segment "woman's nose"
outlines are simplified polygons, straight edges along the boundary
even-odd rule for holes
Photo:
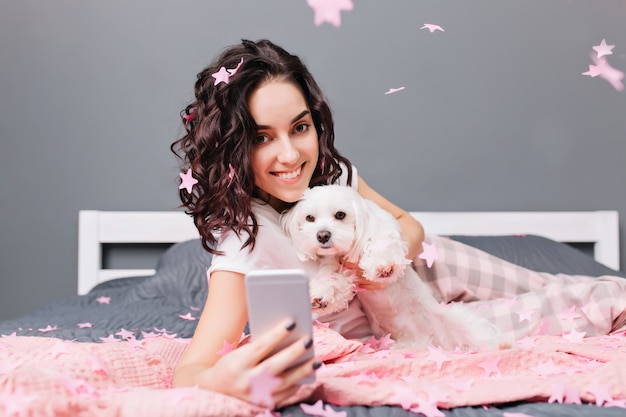
[[[277,158],[279,162],[287,164],[291,163],[296,162],[299,157],[299,152],[290,139],[282,139],[281,142],[281,147]]]

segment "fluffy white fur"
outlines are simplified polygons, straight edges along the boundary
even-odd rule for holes
[[[399,223],[387,212],[371,201],[364,199],[351,187],[329,185],[309,189],[292,209],[281,216],[282,229],[292,238],[300,259],[318,261],[320,265],[319,273],[310,279],[310,288],[313,310],[321,315],[344,310],[355,295],[355,273],[342,267],[342,261],[357,262],[367,280],[389,282],[385,289],[359,291],[358,295],[376,338],[389,334],[396,343],[395,347],[412,347],[439,346],[445,349],[459,348],[468,350],[501,348],[508,346],[491,323],[461,304],[442,305],[435,300],[426,284],[421,280],[406,258],[407,246],[401,237]]]

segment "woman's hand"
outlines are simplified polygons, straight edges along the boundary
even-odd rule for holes
[[[280,351],[269,357],[268,356],[289,334],[294,328],[293,323],[285,321],[262,336],[225,354],[211,367],[198,372],[197,377],[198,384],[201,388],[205,388],[220,392],[253,403],[253,388],[254,378],[264,371],[270,376],[280,378],[280,384],[272,390],[273,404],[259,404],[273,408],[274,404],[279,403],[294,394],[300,386],[295,384],[321,366],[321,362],[315,358],[295,367],[291,368],[293,364],[304,352],[312,347],[312,340],[305,336]]]
[[[366,279],[363,275],[363,270],[356,264],[345,261],[341,264],[343,268],[354,271],[357,277],[355,283],[358,289],[367,290],[381,290],[385,288],[389,285],[389,281],[373,281]]]

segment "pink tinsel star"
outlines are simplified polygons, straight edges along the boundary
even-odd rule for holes
[[[597,52],[597,57],[600,58],[604,56],[613,54],[612,49],[616,46],[614,45],[607,45],[605,39],[602,39],[600,45],[593,46],[592,49]]]
[[[422,246],[423,250],[421,254],[418,257],[425,260],[428,268],[431,268],[434,262],[438,257],[438,252],[435,244],[429,244],[425,242],[422,242]]]
[[[564,321],[568,321],[571,323],[578,318],[582,317],[581,316],[580,314],[576,313],[576,306],[572,306],[568,308],[563,310],[563,312],[559,315],[559,319]]]
[[[229,343],[229,342],[225,340],[221,349],[216,352],[218,355],[222,356],[228,353],[234,349],[237,345],[237,342],[235,342]]]
[[[450,360],[449,358],[444,352],[441,348],[434,348],[429,346],[428,349],[430,353],[428,357],[427,356],[427,360],[435,362],[437,365],[437,369],[440,370],[445,362],[449,362]]]
[[[314,24],[318,26],[325,22],[332,24],[337,27],[341,26],[341,18],[340,11],[351,11],[354,7],[352,0],[307,0],[307,4],[315,11]]]
[[[228,70],[223,66],[222,66],[219,71],[212,74],[212,76],[215,80],[213,85],[217,85],[222,82],[228,84],[230,76],[230,74]]]
[[[432,24],[425,24],[419,29],[427,29],[432,33],[438,30],[439,31],[445,32],[445,31],[440,25]]]
[[[193,178],[191,168],[190,168],[184,173],[185,174],[181,173],[179,175],[181,179],[181,184],[179,185],[179,189],[186,189],[186,190],[190,195],[191,193],[194,185],[198,183],[197,179]]]
[[[496,356],[490,356],[477,365],[485,370],[485,377],[489,377],[493,374],[500,375],[500,371],[498,365],[501,359],[500,357]]]
[[[273,409],[274,403],[272,396],[272,393],[274,389],[281,385],[282,379],[278,377],[271,375],[268,367],[266,367],[259,374],[251,378],[251,402],[258,405],[263,405]]]

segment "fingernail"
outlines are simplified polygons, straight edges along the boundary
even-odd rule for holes
[[[286,325],[285,329],[288,331],[292,331],[296,327],[296,323],[297,322],[293,321]]]
[[[318,369],[322,366],[322,362],[318,361],[314,361],[316,362],[313,362],[312,367],[313,370],[317,370]]]
[[[305,345],[304,345],[306,349],[309,349],[313,344],[313,340],[314,339],[310,338],[305,342]]]

